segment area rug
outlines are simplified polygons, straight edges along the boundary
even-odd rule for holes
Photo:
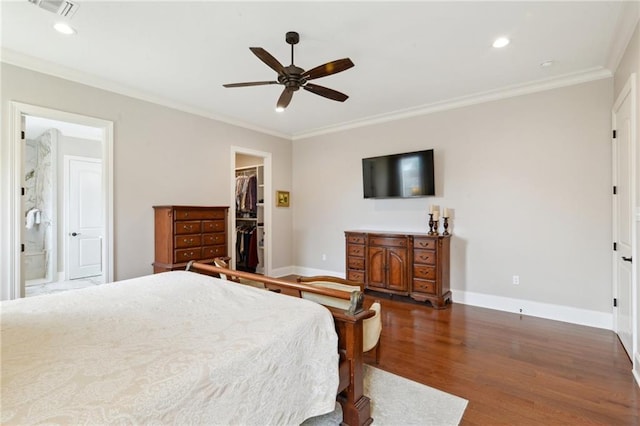
[[[459,425],[468,402],[464,399],[364,364],[364,393],[371,398],[371,416],[374,420],[374,424],[383,426],[434,425],[432,426]],[[336,410],[331,413],[309,419],[304,422],[302,426],[328,426],[339,425],[342,419],[342,412],[339,404],[336,404]]]

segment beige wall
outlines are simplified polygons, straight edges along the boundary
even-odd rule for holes
[[[272,153],[273,163],[273,186],[287,188],[291,186],[291,141],[230,125],[213,120],[58,78],[3,63],[1,68],[2,142],[0,157],[2,169],[2,203],[6,202],[10,189],[7,185],[9,164],[6,145],[9,139],[9,101],[15,101],[114,121],[114,213],[115,279],[123,279],[151,273],[153,258],[153,205],[174,204],[203,205],[230,205],[230,149],[232,145]],[[290,214],[273,214],[273,227],[279,238],[274,241],[273,268],[285,267],[292,264]],[[1,234],[6,235],[8,225],[4,215],[0,227]],[[2,253],[2,267],[7,267],[6,254]]]
[[[363,229],[425,231],[429,203],[455,210],[452,222],[451,284],[454,298],[461,291],[512,298],[611,314],[611,177],[610,118],[614,80],[608,79],[392,122],[354,129],[296,141],[293,146],[294,253],[296,265],[344,274],[344,230]],[[411,151],[431,148],[435,150],[436,197],[395,200],[363,200],[361,159],[365,157]],[[512,275],[520,275],[520,286],[512,285]]]

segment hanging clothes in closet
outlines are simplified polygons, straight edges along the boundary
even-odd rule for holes
[[[243,224],[236,227],[236,255],[236,267],[238,270],[242,270],[254,273],[258,264],[257,235],[257,230],[255,225],[247,225]]]
[[[236,204],[236,211],[239,216],[244,217],[257,217],[257,178],[255,174],[252,175],[240,175],[236,176],[236,188],[235,192]]]

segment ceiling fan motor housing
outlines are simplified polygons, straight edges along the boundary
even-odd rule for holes
[[[307,83],[307,79],[302,77],[304,70],[294,65],[291,65],[284,68],[287,73],[278,75],[278,82],[284,85],[285,87],[290,88],[295,91]]]

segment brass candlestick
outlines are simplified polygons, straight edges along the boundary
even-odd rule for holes
[[[434,232],[430,235],[439,235],[438,228],[438,222],[440,221],[436,220],[435,220],[433,221],[434,225]]]
[[[448,217],[443,217],[443,226],[444,230],[443,235],[450,235],[450,233],[448,231]]]

